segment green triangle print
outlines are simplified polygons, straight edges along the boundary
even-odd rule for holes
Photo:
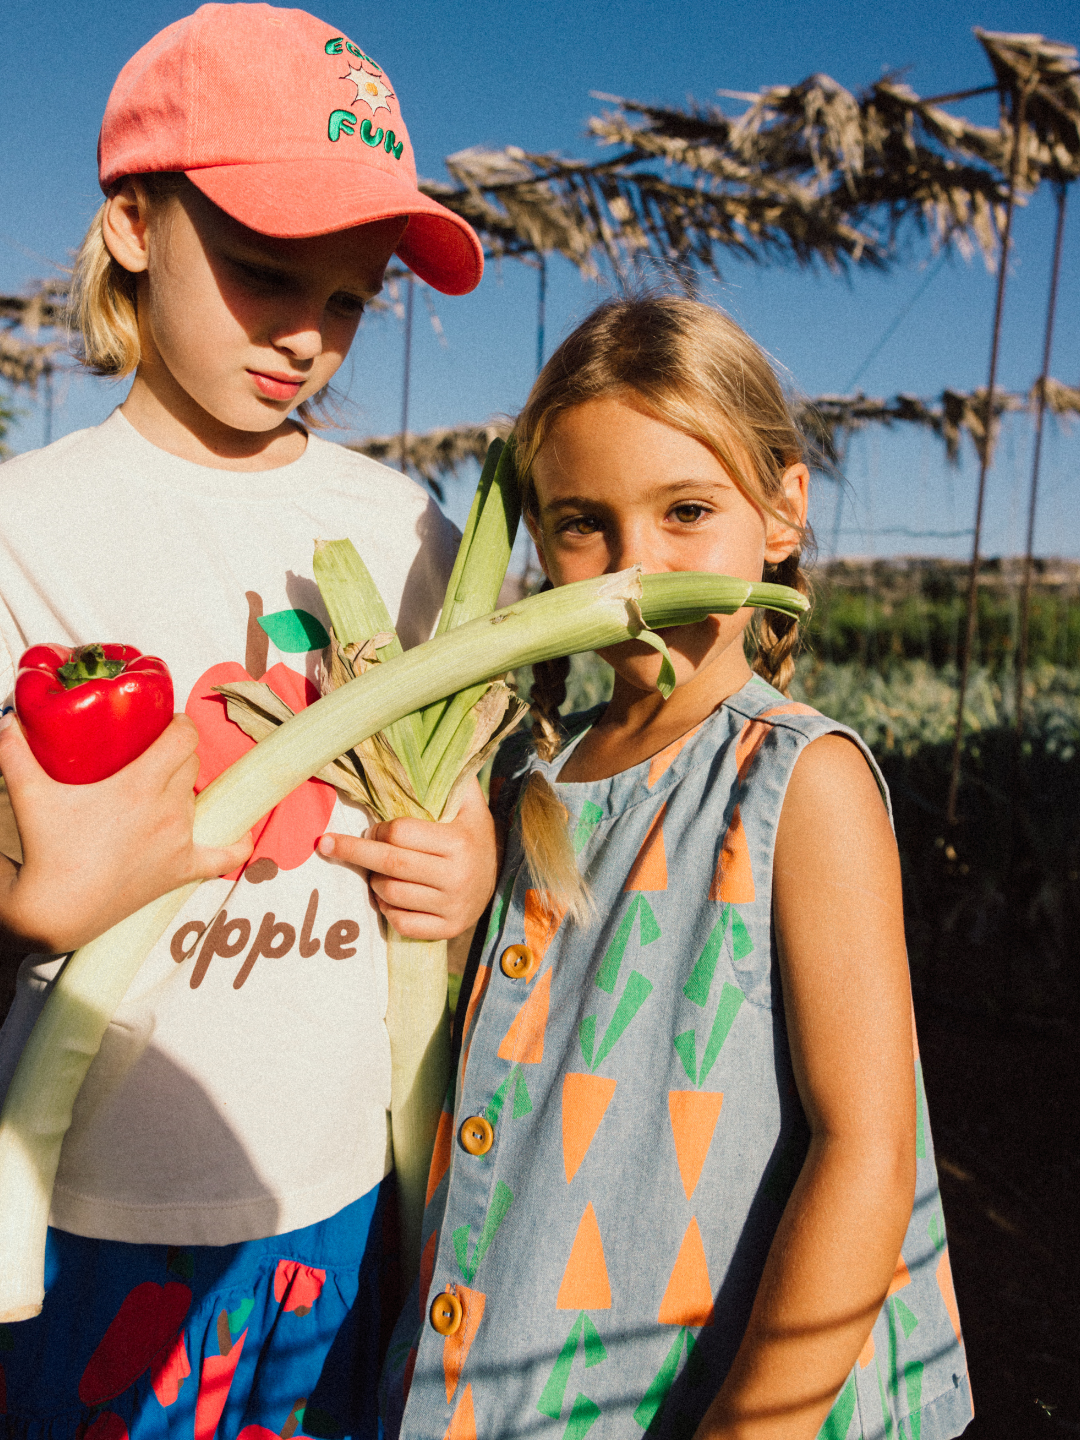
[[[497,895],[495,904],[493,905],[485,941],[486,945],[491,943],[500,931],[504,915],[510,900],[517,877],[517,873],[512,873],[508,878],[501,892]]]
[[[583,807],[573,837],[573,847],[575,854],[579,854],[585,846],[603,817],[603,811],[601,807],[593,802],[586,801]]]
[[[519,1071],[515,1085],[512,1118],[517,1119],[532,1112],[533,1107],[523,1071]]]
[[[703,1085],[716,1061],[745,998],[744,991],[728,982],[724,982],[699,1072],[697,1068],[696,1051],[696,1032],[692,1029],[682,1032],[672,1040],[684,1070],[693,1085],[699,1088]]]
[[[453,1231],[452,1236],[456,1260],[466,1283],[471,1285],[479,1267],[514,1200],[514,1194],[504,1182],[498,1181],[486,1214],[484,1225],[478,1242],[471,1257],[468,1252],[471,1225],[466,1224]]]
[[[586,1368],[591,1368],[607,1359],[607,1353],[600,1336],[593,1322],[586,1312],[582,1312],[584,1319],[584,1328],[583,1332],[585,1361]]]
[[[639,942],[642,948],[660,938],[661,931],[651,907],[641,892],[637,892],[631,901],[615,935],[604,956],[598,971],[595,983],[597,987],[609,995],[614,993],[621,965],[632,930],[635,917],[640,915]]]
[[[921,1440],[921,1403],[922,1381],[924,1366],[923,1362],[911,1361],[904,1366],[905,1385],[907,1396],[909,1416],[908,1416],[911,1440]]]
[[[713,1025],[702,1061],[698,1079],[698,1086],[703,1085],[729,1033],[735,1018],[745,999],[745,993],[739,988],[725,981],[721,994]]]
[[[746,927],[738,912],[733,909],[732,928],[732,944],[734,961],[739,962],[753,952],[753,943]]]
[[[653,989],[651,982],[638,971],[632,970],[598,1048],[593,1056],[597,1016],[593,1015],[584,1017],[579,1028],[579,1038],[583,1054],[590,1069],[595,1070],[611,1051],[622,1036]]]
[[[892,1302],[904,1333],[905,1339],[909,1338],[919,1322],[917,1318],[899,1296],[893,1296]]]
[[[578,1315],[562,1348],[537,1404],[538,1411],[552,1419],[559,1420],[564,1402],[565,1394],[580,1338],[584,1340],[585,1368],[590,1368],[607,1360],[607,1353],[597,1330],[586,1312],[582,1311]],[[580,1393],[575,1400],[564,1439],[572,1434],[582,1437],[600,1413],[600,1408]]]
[[[696,1037],[694,1030],[688,1030],[675,1037],[673,1042],[685,1072],[693,1085],[697,1086]]]
[[[493,1096],[484,1112],[484,1116],[492,1126],[496,1125],[501,1114],[510,1087],[519,1069],[518,1065],[514,1065],[505,1079]]]
[[[723,905],[720,917],[714,926],[688,980],[683,988],[683,995],[701,1008],[706,1004],[731,913],[731,906]]]
[[[575,1399],[568,1424],[563,1436],[563,1440],[583,1440],[588,1431],[601,1414],[600,1406],[580,1392]]]
[[[560,1417],[567,1385],[586,1316],[584,1312],[580,1312],[576,1318],[569,1334],[561,1349],[553,1369],[546,1383],[537,1406],[538,1411],[552,1419],[556,1420]]]
[[[659,1430],[659,1419],[664,1403],[675,1380],[684,1341],[690,1333],[685,1327],[680,1329],[660,1369],[649,1386],[645,1395],[635,1410],[633,1418],[648,1434],[656,1434]]]
[[[851,1375],[836,1400],[819,1432],[817,1440],[846,1440],[856,1408],[856,1394],[855,1377]]]

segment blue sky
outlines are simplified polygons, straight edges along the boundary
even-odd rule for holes
[[[591,90],[669,104],[713,100],[716,89],[751,90],[824,71],[853,89],[893,70],[926,95],[988,83],[990,72],[971,27],[1037,32],[1074,43],[1080,40],[1080,5],[1042,0],[913,0],[905,5],[746,0],[739,6],[688,0],[679,5],[572,0],[403,0],[372,7],[329,0],[312,8],[376,57],[391,76],[415,145],[421,174],[444,179],[442,157],[468,145],[513,145],[585,157],[596,152],[585,121],[603,107]],[[704,288],[759,340],[805,394],[844,391],[894,319],[924,285],[907,316],[858,381],[869,394],[937,394],[945,386],[966,389],[986,382],[994,282],[980,260],[949,259],[929,276],[930,246],[913,238],[900,264],[889,274],[850,277],[723,260],[723,283]],[[9,0],[5,21],[6,68],[0,107],[5,142],[0,159],[0,287],[8,293],[49,272],[45,259],[65,263],[99,202],[93,146],[114,76],[131,52],[190,7],[156,0],[66,5]],[[536,273],[508,261],[490,269],[475,295],[452,300],[423,290],[417,296],[410,426],[418,430],[513,412],[523,402],[535,369]],[[967,553],[976,471],[970,452],[959,470],[947,469],[941,447],[928,437],[874,429],[852,440],[839,536],[841,554]],[[1052,200],[1046,192],[1019,213],[1004,325],[1000,380],[1010,388],[1027,390],[1039,369],[1052,234]],[[346,437],[396,430],[401,408],[402,326],[393,315],[367,320],[341,379],[351,399]],[[990,482],[984,550],[1004,554],[1022,548],[1031,441],[1027,420],[1008,421]],[[1051,427],[1045,444],[1038,549],[1080,557],[1080,508],[1075,503],[1080,434]],[[1065,382],[1080,381],[1080,199],[1075,197],[1068,227],[1053,370]],[[549,267],[548,350],[606,291],[557,258]],[[124,386],[79,376],[58,385],[53,437],[103,418],[124,394]],[[9,438],[15,450],[42,443],[42,406],[21,394],[22,418]],[[819,480],[814,508],[823,553],[833,548],[836,487]],[[468,502],[470,476],[449,487],[448,508],[458,517]],[[991,96],[955,108],[990,123],[995,105]],[[429,321],[429,304],[444,332],[442,341]],[[252,56],[253,95],[257,98],[258,60]]]

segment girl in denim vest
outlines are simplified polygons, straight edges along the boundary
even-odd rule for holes
[[[677,684],[666,702],[656,691],[662,656],[638,640],[600,652],[615,673],[611,702],[557,729],[566,662],[540,668],[534,683],[534,749],[504,752],[495,807],[509,831],[497,898],[462,991],[460,1060],[430,1173],[421,1280],[397,1328],[384,1379],[385,1420],[413,1440],[507,1437],[849,1437],[931,1440],[959,1435],[973,1414],[911,1015],[898,860],[884,783],[857,735],[787,696],[796,638],[792,621],[746,610],[664,632]],[[806,587],[798,564],[806,530],[808,472],[798,431],[765,356],[731,320],[696,301],[663,297],[605,303],[561,346],[539,378],[515,429],[528,523],[553,586],[639,565],[647,572],[710,571]],[[557,863],[571,839],[577,865]]]

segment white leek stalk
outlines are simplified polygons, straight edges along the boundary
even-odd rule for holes
[[[292,717],[224,772],[196,798],[195,843],[213,846],[233,844],[298,785],[378,731],[457,692],[524,665],[608,646],[641,634],[641,621],[669,626],[753,604],[798,613],[807,602],[789,589],[707,574],[640,575],[636,569],[555,589],[452,629],[374,668]],[[42,1307],[46,1230],[54,1177],[77,1093],[116,1007],[150,951],[196,887],[186,886],[158,899],[75,953],[57,978],[15,1072],[0,1118],[0,1323],[33,1317]]]
[[[387,936],[388,998],[386,1021],[391,1053],[391,1130],[401,1232],[401,1261],[405,1289],[418,1271],[427,1179],[437,1128],[450,1075],[450,1020],[447,1002],[447,942],[403,938],[390,925]],[[470,686],[387,729],[354,753],[363,775],[358,795],[379,819],[413,816],[449,822],[456,815],[464,787],[527,710],[500,678]],[[441,635],[495,608],[520,520],[520,492],[510,447],[496,440],[488,452],[447,589],[436,635]],[[355,548],[346,540],[317,546],[314,569],[332,624],[330,689],[401,652],[382,598]]]

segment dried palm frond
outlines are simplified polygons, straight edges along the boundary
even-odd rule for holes
[[[1045,381],[1038,380],[1030,393],[1029,402],[1032,408],[1037,405],[1040,393],[1044,391],[1046,407],[1056,415],[1062,417],[1080,414],[1080,387],[1070,387],[1050,377],[1046,377]]]
[[[843,449],[839,436],[873,425],[912,424],[926,429],[944,441],[949,463],[959,463],[962,437],[967,432],[980,455],[985,439],[985,388],[967,392],[945,389],[937,398],[927,399],[902,392],[887,400],[862,394],[842,395],[825,394],[798,402],[795,416],[807,438],[812,464],[829,471],[839,463]],[[486,426],[463,426],[407,436],[407,464],[429,482],[456,474],[459,466],[469,460],[483,461],[491,436],[508,433],[508,424]],[[1046,382],[1046,406],[1057,416],[1080,414],[1080,390],[1049,377]],[[1035,409],[1041,382],[1037,382],[1028,396],[994,389],[995,436],[1002,414]],[[365,438],[347,447],[380,460],[400,458],[400,436]]]
[[[37,337],[42,329],[61,329],[67,326],[68,287],[65,280],[47,280],[39,283],[28,296],[0,295],[0,377],[12,385],[35,389],[40,378],[52,374],[58,367],[55,361],[65,348],[60,341],[40,342]]]
[[[45,343],[37,344],[21,339],[7,331],[0,330],[0,377],[14,385],[35,388],[42,376],[51,373],[57,368],[53,360],[62,347],[57,343]]]
[[[678,110],[610,97],[620,108],[588,122],[600,142],[624,146],[623,165],[658,159],[697,178],[697,186],[714,201],[717,189],[776,201],[781,196],[796,198],[804,213],[827,218],[832,231],[861,236],[864,252],[848,251],[850,258],[882,262],[906,221],[932,236],[936,245],[956,244],[967,255],[976,246],[989,256],[996,247],[995,210],[1004,203],[1005,191],[1001,176],[1003,144],[999,131],[973,126],[921,101],[908,87],[887,79],[856,95],[825,75],[813,75],[799,85],[766,88],[740,117],[731,119],[715,106]],[[821,254],[833,264],[838,255]]]
[[[40,328],[66,328],[68,321],[68,281],[56,279],[39,282],[36,289],[29,296],[16,296],[0,295],[0,322],[23,329],[31,338],[35,338]]]
[[[630,152],[611,160],[592,164],[547,153],[532,154],[514,147],[502,151],[468,150],[451,157],[447,163],[458,186],[426,183],[420,188],[467,219],[479,232],[489,253],[496,256],[558,250],[589,276],[601,257],[620,274],[646,254],[675,266],[695,262],[714,271],[717,246],[732,247],[754,260],[793,260],[806,265],[818,259],[835,268],[848,262],[882,263],[873,235],[848,222],[832,201],[794,178],[755,174],[749,166],[732,162],[725,187],[702,183],[690,173],[674,178],[631,167],[654,156]]]
[[[916,424],[932,432],[944,441],[948,462],[958,464],[962,435],[968,433],[981,459],[986,441],[986,390],[979,389],[969,393],[945,389],[937,400],[927,400],[908,394],[900,394],[889,400],[857,394],[850,396],[823,395],[804,402],[799,408],[798,418],[811,443],[831,464],[835,464],[840,453],[839,434],[855,432],[869,424],[892,425],[896,423]],[[1025,397],[995,389],[993,437],[997,435],[999,418],[1003,414],[1029,408]]]
[[[985,31],[978,28],[974,31],[985,51],[1003,93],[1016,98],[1023,95],[1025,135],[1023,147],[1027,188],[1033,188],[1033,179],[1048,178],[1066,182],[1080,175],[1080,68],[1075,47],[1036,35]],[[1011,118],[1003,115],[1002,128],[1011,132]]]
[[[432,486],[445,477],[456,475],[461,465],[471,460],[482,463],[493,440],[506,438],[510,428],[509,422],[478,426],[463,426],[435,429],[421,434],[407,433],[405,439],[405,459],[407,467]],[[376,460],[398,465],[402,458],[402,438],[400,434],[368,437],[346,447]]]

